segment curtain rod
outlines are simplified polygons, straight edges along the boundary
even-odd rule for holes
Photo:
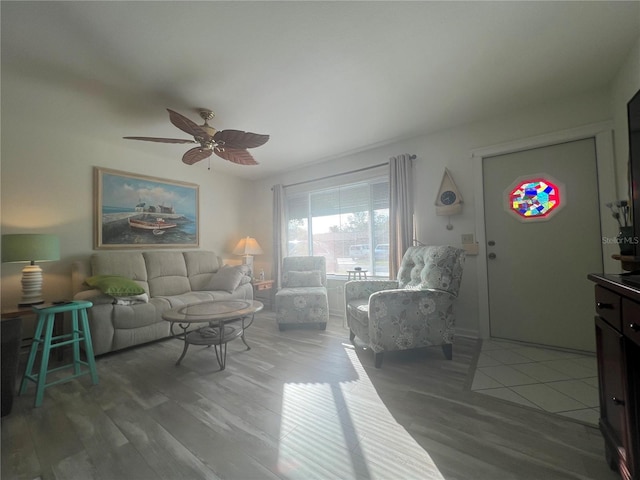
[[[298,182],[282,186],[285,188],[304,184],[323,180],[331,178],[348,174],[356,173],[388,165],[388,162],[383,163],[350,171],[329,175],[322,177],[310,180]],[[412,160],[418,157],[416,156],[417,155],[409,155],[409,158]]]

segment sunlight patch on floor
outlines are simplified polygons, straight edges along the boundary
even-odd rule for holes
[[[290,432],[280,439],[278,465],[278,473],[289,479],[352,479],[361,478],[398,480],[396,479],[445,480],[429,455],[395,419],[375,392],[375,388],[366,373],[352,347],[345,344],[345,352],[357,374],[357,379],[332,383],[288,383],[284,384],[281,431]],[[353,393],[363,389],[371,392],[366,398]]]

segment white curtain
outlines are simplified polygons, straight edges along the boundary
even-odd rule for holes
[[[282,185],[273,185],[273,266],[272,270],[277,289],[278,291],[281,287],[281,268],[283,259],[286,253],[284,247],[286,240],[286,229],[285,206],[284,189]]]
[[[389,223],[389,279],[395,279],[404,253],[413,242],[413,200],[412,177],[412,157],[407,154],[389,158],[389,178],[390,192]]]

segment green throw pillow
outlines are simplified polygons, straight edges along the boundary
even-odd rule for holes
[[[121,297],[139,295],[145,293],[144,288],[139,285],[134,281],[125,277],[113,275],[99,275],[90,277],[85,280],[86,284],[94,288],[101,290],[104,294]]]

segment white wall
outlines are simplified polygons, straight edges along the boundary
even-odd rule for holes
[[[415,208],[419,241],[428,244],[461,244],[460,235],[464,233],[476,233],[474,186],[475,181],[471,153],[475,149],[604,121],[611,119],[613,113],[609,88],[604,88],[570,98],[565,98],[505,115],[384,146],[283,174],[256,183],[253,217],[257,230],[270,232],[271,212],[271,185],[278,183],[287,184],[385,162],[391,156],[403,153],[416,154],[415,167]],[[457,309],[457,329],[460,334],[479,336],[477,267],[478,257],[468,256]],[[464,198],[463,214],[452,217],[453,231],[445,229],[449,218],[436,216],[434,205],[436,192],[439,187],[445,166],[449,169]],[[270,258],[266,254],[259,259],[261,266],[270,273]],[[270,238],[264,238],[265,251],[271,252]]]
[[[619,166],[617,176],[618,190],[622,198],[628,198],[628,189],[627,164],[629,157],[628,125],[627,112],[627,104],[634,94],[640,90],[640,37],[635,45],[630,51],[627,60],[621,68],[614,80],[612,84],[613,122],[616,134],[614,137],[614,143],[617,162]]]
[[[137,113],[133,106],[123,116],[119,105],[96,84],[65,86],[63,82],[38,81],[4,68],[2,74],[1,228],[3,234],[35,232],[54,233],[61,237],[62,261],[42,265],[45,272],[45,295],[50,298],[63,298],[70,294],[70,264],[73,259],[88,256],[93,250],[93,165],[200,184],[201,248],[213,250],[232,260],[230,253],[239,238],[248,234],[256,237],[266,253],[255,258],[256,269],[264,268],[269,279],[271,272],[272,230],[271,224],[272,184],[288,184],[386,162],[390,156],[402,153],[416,154],[415,175],[418,238],[426,244],[459,243],[461,233],[476,233],[474,178],[470,154],[475,149],[612,119],[615,127],[616,168],[619,191],[626,192],[626,102],[640,87],[640,39],[611,86],[504,115],[387,145],[317,164],[251,183],[206,168],[205,164],[188,167],[179,162],[183,147],[121,140],[122,135],[141,134],[126,119]],[[469,257],[466,264],[458,311],[458,331],[472,335],[478,332],[478,313],[477,257]],[[435,195],[445,167],[449,168],[464,197],[463,214],[451,218],[454,230],[446,231],[447,217],[435,216]],[[20,295],[20,265],[2,264],[2,305],[15,304]],[[334,310],[339,308],[340,300],[333,299]],[[176,153],[167,156],[168,148]]]
[[[120,110],[124,106],[114,104],[98,83],[82,85],[47,80],[37,81],[30,75],[20,75],[3,66],[2,77],[1,234],[20,233],[53,233],[60,237],[61,261],[41,264],[45,275],[44,294],[49,299],[68,298],[70,294],[70,264],[75,259],[89,256],[93,251],[94,208],[93,203],[93,167],[96,166],[198,184],[200,188],[200,248],[215,251],[231,260],[237,260],[230,253],[238,240],[247,234],[248,221],[244,213],[248,205],[245,193],[251,183],[215,171],[214,166],[209,172],[205,161],[190,167],[179,161],[186,146],[122,140],[123,135],[145,134],[126,122],[128,117]],[[2,264],[2,304],[5,308],[17,304],[20,297],[20,277],[23,264]],[[134,105],[129,113],[135,116]]]

